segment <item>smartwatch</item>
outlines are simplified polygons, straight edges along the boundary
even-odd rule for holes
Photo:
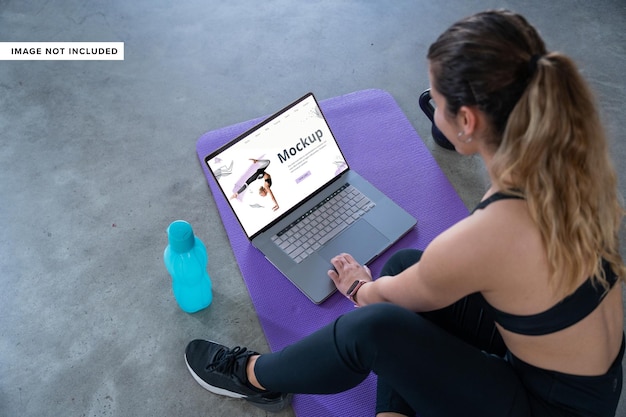
[[[350,299],[353,303],[357,304],[355,297],[358,291],[362,285],[368,282],[369,281],[359,280],[355,280],[349,288],[346,294],[346,297]]]

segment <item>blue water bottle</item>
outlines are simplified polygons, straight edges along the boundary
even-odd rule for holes
[[[201,240],[194,235],[191,225],[187,221],[177,220],[170,224],[167,230],[169,243],[164,252],[164,262],[167,269],[172,278],[173,293],[181,309],[188,313],[193,313],[203,309],[210,305],[212,301],[212,286],[207,270],[207,254],[205,246]]]

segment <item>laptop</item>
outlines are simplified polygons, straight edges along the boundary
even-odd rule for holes
[[[249,240],[272,264],[315,304],[320,304],[337,290],[327,273],[332,267],[330,259],[343,252],[350,253],[360,264],[368,264],[415,226],[417,220],[350,168],[313,94],[308,93],[204,158],[205,162],[220,188]]]

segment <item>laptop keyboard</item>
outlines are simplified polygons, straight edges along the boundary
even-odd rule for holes
[[[272,237],[273,241],[297,263],[301,262],[327,242],[361,217],[368,211],[376,205],[352,185],[346,184],[332,194],[288,226]]]

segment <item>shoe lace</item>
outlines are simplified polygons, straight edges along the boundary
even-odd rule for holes
[[[217,352],[210,363],[206,367],[207,370],[214,370],[222,373],[226,373],[232,370],[237,363],[238,359],[247,352],[247,348],[243,348],[238,346],[231,349],[224,348]]]

